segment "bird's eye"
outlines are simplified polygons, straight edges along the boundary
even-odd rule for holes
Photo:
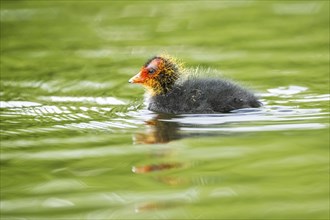
[[[151,68],[149,68],[148,71],[149,74],[153,74],[157,71],[155,69]]]

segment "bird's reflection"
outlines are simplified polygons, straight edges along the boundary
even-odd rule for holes
[[[179,153],[175,146],[175,144],[171,144],[169,148],[158,147],[157,145],[148,153],[153,162],[149,163],[136,165],[132,167],[132,172],[139,175],[152,174],[151,177],[160,184],[164,184],[170,187],[177,187],[188,186],[194,183],[196,180],[177,174],[183,171],[181,170],[192,168],[195,164],[192,162],[183,160]],[[181,116],[176,116],[160,114],[150,119],[145,121],[145,129],[135,134],[133,139],[135,144],[149,145],[156,144],[169,144],[169,142],[189,137],[201,135],[197,133],[183,133],[179,128],[186,125],[177,122],[176,118]],[[154,200],[141,202],[135,205],[135,212],[139,213],[157,211],[176,207],[181,202],[172,199],[170,202]],[[174,173],[164,171],[174,171]],[[147,145],[142,147],[148,147]],[[205,182],[203,179],[201,182]]]
[[[146,125],[146,129],[143,133],[139,133],[135,134],[134,140],[136,144],[148,144],[167,143],[173,140],[181,139],[182,138],[180,134],[179,133],[179,124],[176,122],[169,120],[172,119],[171,115],[161,114],[160,114],[155,117],[146,121],[145,120]]]
[[[133,172],[136,173],[145,173],[157,171],[170,169],[182,167],[180,166],[183,166],[179,163],[163,163],[159,164],[154,164],[143,166],[134,166],[132,169]]]
[[[180,139],[182,137],[179,133],[179,124],[170,120],[172,117],[169,115],[160,114],[146,121],[145,120],[146,127],[145,131],[135,134],[134,139],[135,144],[164,144],[174,140]],[[140,174],[166,170],[182,168],[184,164],[180,162],[159,162],[159,163],[148,164],[148,165],[133,166],[132,171],[135,173]],[[151,156],[155,158],[166,158],[169,160],[173,161],[172,154],[173,149],[159,149],[159,151],[153,152]],[[181,181],[175,181],[171,178],[157,178],[161,181],[171,185]]]

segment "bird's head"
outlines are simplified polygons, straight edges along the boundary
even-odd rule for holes
[[[147,88],[153,95],[164,94],[168,92],[172,88],[176,81],[179,77],[179,73],[181,68],[181,65],[177,63],[175,59],[170,57],[160,56],[155,56],[147,61],[142,67],[139,73],[131,78],[128,82],[133,83],[141,84]]]

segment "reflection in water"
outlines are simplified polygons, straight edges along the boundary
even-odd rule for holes
[[[154,164],[142,166],[134,166],[132,169],[133,172],[136,173],[145,173],[157,171],[169,169],[182,167],[182,164],[178,163],[163,163],[161,164]]]
[[[169,141],[180,139],[181,137],[178,131],[179,129],[179,125],[178,123],[174,121],[170,121],[171,117],[172,116],[164,114],[160,114],[155,117],[149,120],[145,121],[147,128],[145,132],[143,133],[137,133],[135,136],[135,143],[140,144],[147,144],[166,143],[171,142]]]
[[[313,109],[306,109],[284,106],[265,105],[264,107],[257,109],[241,109],[225,114],[201,114],[175,115],[159,114],[150,119],[145,119],[146,128],[143,132],[139,132],[134,135],[134,144],[164,144],[176,140],[189,137],[205,136],[221,136],[236,135],[240,133],[251,132],[260,132],[280,130],[295,130],[318,129],[326,128],[327,125],[320,123],[309,123],[308,121],[326,117],[326,113],[317,108]],[[162,162],[132,167],[134,173],[140,174],[179,168],[188,167],[181,162]],[[304,87],[292,86],[287,89],[283,88],[271,90],[270,91],[283,94],[284,93],[289,95],[298,93],[306,90]],[[166,161],[173,161],[173,149],[164,151],[163,149],[152,153],[151,157],[160,158],[166,158]],[[169,185],[179,185],[187,181],[165,177],[157,179]],[[263,94],[263,96],[267,96],[271,94]],[[324,97],[328,100],[329,96]]]
[[[135,208],[135,212],[138,213],[146,212],[151,211],[156,211],[166,209],[173,208],[178,205],[176,202],[170,201],[165,201],[161,202],[157,201],[152,201],[154,202],[147,202],[139,204],[136,204]]]
[[[206,127],[210,128],[210,125],[214,124],[214,120],[216,120],[216,125],[223,124],[229,114],[213,114],[209,115],[205,114],[178,115],[158,114],[151,119],[145,120],[146,128],[143,132],[139,132],[134,135],[134,144],[164,144],[172,141],[190,137],[203,136],[203,137],[208,136],[221,135],[225,135],[224,133],[220,134],[221,133],[204,132],[206,133],[200,132]],[[194,129],[190,132],[183,132],[187,129]],[[239,114],[230,114],[237,118]]]
[[[190,137],[203,136],[203,137],[210,136],[224,136],[228,135],[229,128],[226,125],[231,123],[249,121],[253,120],[256,116],[265,121],[264,117],[260,116],[261,110],[251,109],[241,109],[237,111],[229,114],[228,113],[216,114],[200,114],[178,115],[159,114],[150,119],[145,120],[146,128],[143,132],[139,132],[134,135],[134,144],[164,144],[172,141]],[[206,128],[207,132],[204,132]]]
[[[159,114],[151,119],[145,121],[147,128],[145,133],[137,133],[135,136],[135,143],[144,144],[169,143],[170,141],[179,139],[182,137],[179,133],[179,123],[171,121],[166,121],[171,119],[170,115],[163,114]],[[140,174],[166,170],[180,168],[184,166],[182,162],[168,162],[164,163],[162,162],[155,164],[150,164],[138,166],[133,166],[132,171],[135,173]],[[176,178],[172,177],[157,177],[158,180],[169,185],[181,185],[182,181]],[[151,154],[154,157],[158,157],[162,158],[167,157],[171,157],[172,152],[162,150],[156,153]],[[153,205],[148,204],[136,209],[140,211],[142,210],[157,209],[159,205],[151,204]]]

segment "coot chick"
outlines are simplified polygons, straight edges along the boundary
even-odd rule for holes
[[[188,113],[200,114],[207,113],[227,113],[235,109],[248,108],[256,108],[261,106],[261,104],[253,93],[230,81],[216,78],[209,78],[189,77],[186,79],[182,79],[182,75],[183,69],[180,63],[176,62],[174,58],[167,56],[155,56],[148,60],[142,67],[140,72],[129,80],[130,83],[135,83],[142,84],[148,91],[149,96],[148,105],[149,110],[161,113],[183,114]]]

